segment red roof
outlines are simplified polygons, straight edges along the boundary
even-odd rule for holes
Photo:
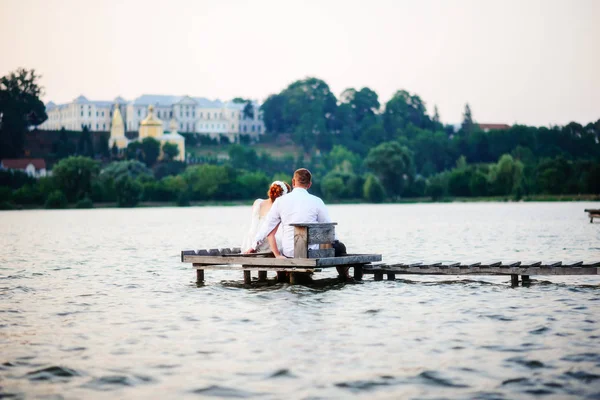
[[[29,164],[33,164],[36,170],[46,169],[46,164],[44,159],[36,158],[30,158],[32,159],[25,158],[20,159],[4,159],[0,161],[4,168],[10,169],[14,169],[25,170]]]
[[[483,130],[487,130],[485,129],[492,130],[504,130],[509,129],[512,127],[510,125],[504,124],[478,124],[478,126]]]

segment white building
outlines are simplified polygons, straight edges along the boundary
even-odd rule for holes
[[[46,168],[46,164],[44,159],[34,159],[25,158],[21,159],[6,159],[0,160],[0,170],[19,170],[24,172],[30,176],[36,178],[44,177],[48,175]]]
[[[264,133],[265,128],[258,102],[251,102],[252,116],[245,115],[244,111],[246,103],[223,102],[219,100],[212,101],[205,98],[185,96],[151,95],[143,95],[130,102],[118,97],[112,101],[91,101],[81,95],[69,104],[59,105],[49,102],[46,107],[48,118],[38,129],[57,130],[63,128],[78,131],[86,126],[92,131],[110,131],[111,127],[113,104],[117,103],[124,120],[126,131],[138,131],[141,123],[148,115],[148,107],[152,105],[157,118],[163,121],[163,130],[170,130],[169,124],[172,119],[176,120],[178,132],[206,134],[218,139],[222,135],[228,137],[230,141],[235,141],[239,135],[248,135],[256,139],[260,135]]]

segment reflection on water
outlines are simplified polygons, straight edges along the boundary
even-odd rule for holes
[[[249,221],[249,207],[121,209],[1,212],[0,251],[0,397],[135,398],[177,397],[260,398],[335,398],[356,396],[386,398],[461,398],[510,399],[548,395],[552,398],[598,398],[600,391],[599,277],[537,277],[530,288],[510,289],[508,278],[483,276],[455,277],[402,276],[397,280],[343,286],[332,279],[310,287],[278,284],[250,289],[240,288],[241,272],[206,271],[206,285],[197,288],[191,266],[179,262],[179,250],[193,248],[232,247],[239,244]],[[589,224],[582,209],[600,207],[592,203],[349,205],[330,207],[332,218],[339,223],[337,232],[350,251],[382,253],[385,261],[600,260],[600,223]],[[335,271],[325,271],[315,278],[334,278]]]

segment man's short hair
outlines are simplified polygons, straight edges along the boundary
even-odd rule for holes
[[[299,185],[305,186],[311,183],[311,179],[312,177],[311,173],[308,169],[302,168],[295,170],[293,177]]]

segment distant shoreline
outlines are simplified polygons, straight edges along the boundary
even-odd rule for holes
[[[589,195],[537,195],[523,196],[519,201],[509,196],[475,197],[450,197],[433,201],[430,197],[410,198],[405,198],[393,201],[378,203],[371,203],[358,199],[354,200],[334,201],[336,200],[325,201],[327,205],[350,204],[407,204],[428,203],[432,204],[439,203],[475,203],[498,202],[590,202],[596,201],[600,202],[600,195],[587,194]],[[189,206],[182,207],[180,208],[191,207],[230,206],[251,206],[253,200],[224,200],[222,201],[192,201]],[[180,207],[174,202],[140,202],[137,206],[132,208],[147,208]],[[127,207],[119,207],[115,201],[110,203],[94,203],[92,208],[129,208]],[[15,205],[14,211],[25,210],[44,210],[44,206],[25,206]],[[70,204],[66,209],[77,209],[74,204]],[[0,211],[11,211],[11,209],[1,209]]]

